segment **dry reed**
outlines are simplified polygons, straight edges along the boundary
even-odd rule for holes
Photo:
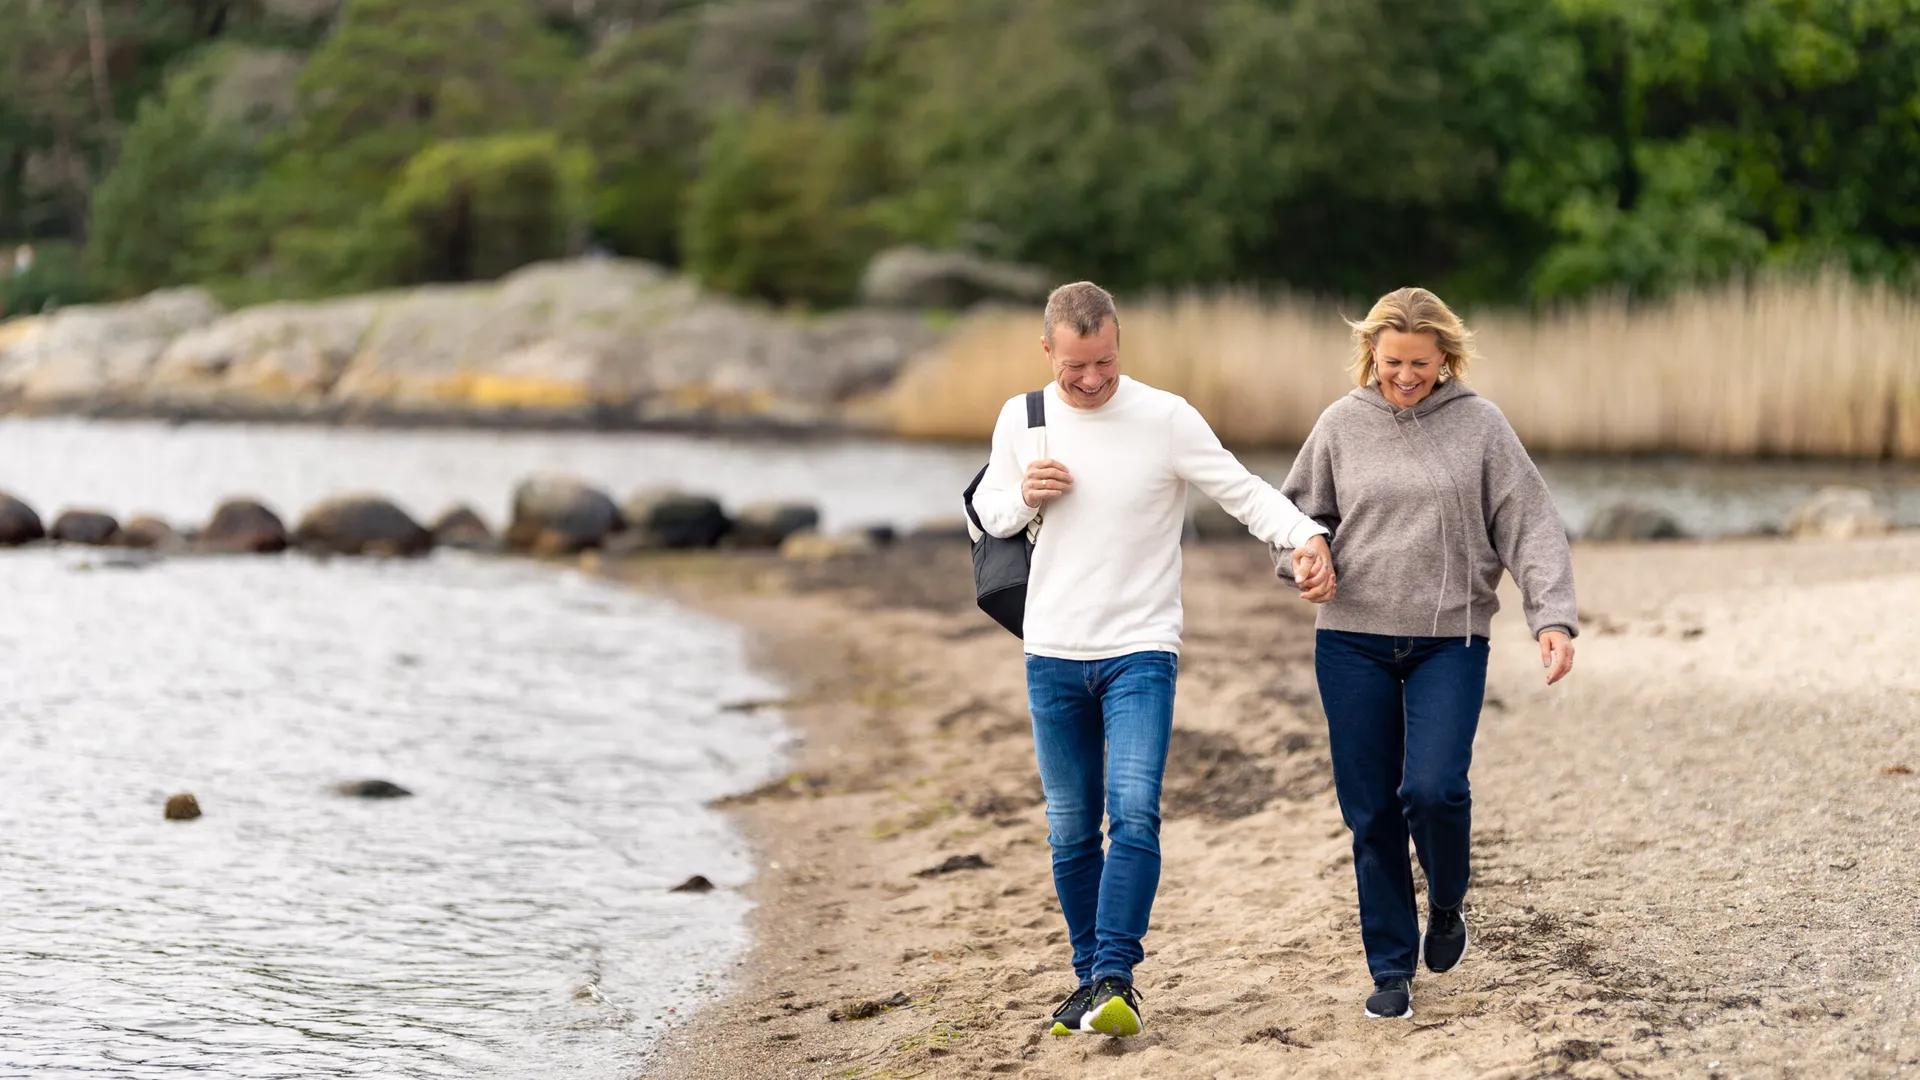
[[[1482,358],[1473,371],[1473,386],[1499,404],[1535,453],[1647,453],[1920,460],[1920,297],[1832,273],[1814,278],[1729,285],[1650,305],[1602,299],[1538,314],[1462,311],[1477,334]],[[1352,387],[1344,370],[1350,346],[1342,316],[1365,314],[1330,302],[1225,291],[1121,303],[1123,363],[1129,374],[1190,399],[1230,446],[1297,446],[1325,405]],[[983,311],[965,318],[945,344],[910,368],[868,412],[879,426],[903,436],[940,439],[985,439],[1002,402],[1047,378],[1035,312]]]

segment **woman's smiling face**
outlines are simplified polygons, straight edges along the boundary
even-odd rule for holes
[[[1389,403],[1400,409],[1412,408],[1429,395],[1437,384],[1445,358],[1433,331],[1405,332],[1389,328],[1381,331],[1374,345],[1374,363],[1380,393]]]

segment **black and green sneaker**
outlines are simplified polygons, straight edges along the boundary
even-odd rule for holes
[[[1094,988],[1091,984],[1077,987],[1053,1012],[1049,1024],[1049,1033],[1058,1036],[1067,1036],[1081,1031],[1081,1021],[1091,1006],[1094,996]]]
[[[1139,998],[1129,980],[1108,975],[1095,983],[1092,1001],[1081,1022],[1080,1031],[1119,1037],[1138,1036],[1144,1029]]]

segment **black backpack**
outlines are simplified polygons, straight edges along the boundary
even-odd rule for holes
[[[973,497],[988,468],[983,466],[963,493],[963,504],[971,526],[973,571],[978,606],[998,623],[1017,637],[1023,637],[1023,624],[1031,557],[1039,522],[1038,518],[1026,529],[1010,538],[998,538],[986,532],[973,508]],[[1045,428],[1044,391],[1036,390],[1025,394],[1029,429]]]

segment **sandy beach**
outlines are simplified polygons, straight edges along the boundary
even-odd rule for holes
[[[1348,837],[1335,805],[1312,667],[1312,609],[1275,581],[1265,552],[1250,541],[1187,549],[1187,627],[1164,809],[1162,885],[1138,978],[1149,1032],[1136,1040],[1042,1036],[1042,1020],[1070,986],[1067,946],[1052,887],[1017,643],[971,607],[964,545],[903,544],[872,560],[803,566],[722,557],[613,563],[608,571],[750,626],[794,697],[779,704],[804,739],[791,777],[728,803],[760,851],[754,950],[722,1000],[675,1030],[642,1075],[659,1078],[884,1077],[1840,1076],[1920,1076],[1920,616],[1920,534],[1836,544],[1773,540],[1575,548],[1584,631],[1573,676],[1549,690],[1508,585],[1476,753],[1471,953],[1455,972],[1418,979],[1413,1022],[1368,1021]]]

